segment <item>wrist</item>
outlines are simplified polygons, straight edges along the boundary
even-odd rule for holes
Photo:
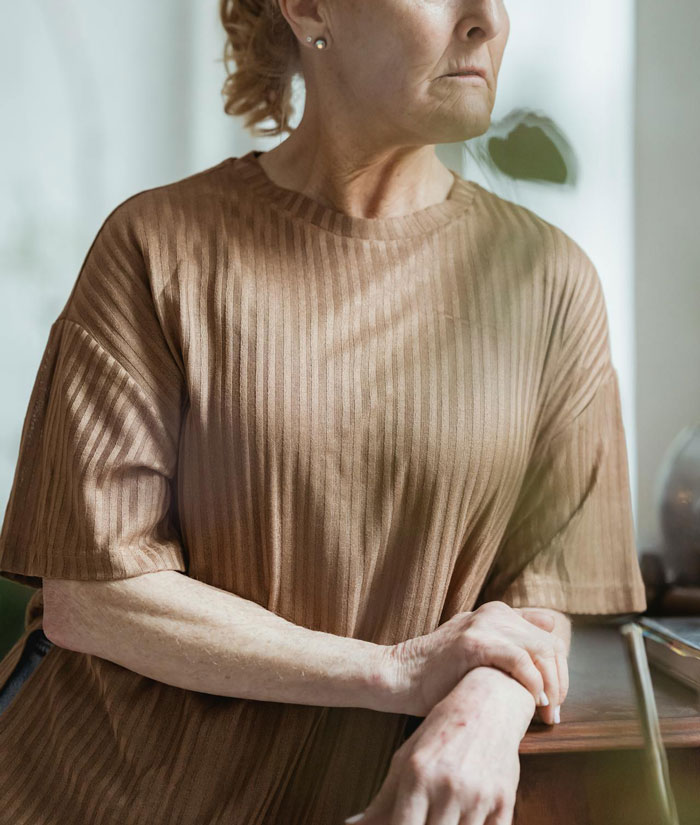
[[[526,733],[536,709],[535,701],[531,693],[519,682],[503,671],[492,667],[480,666],[469,671],[448,695],[442,701],[454,707],[463,708],[468,714],[475,706],[487,715],[492,713],[502,719],[506,717],[510,718],[520,741]]]
[[[394,646],[366,642],[367,650],[366,664],[363,689],[369,695],[372,709],[387,713],[407,713],[407,694],[394,652]]]

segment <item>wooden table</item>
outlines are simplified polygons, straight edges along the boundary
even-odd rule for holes
[[[643,735],[637,719],[632,679],[618,624],[575,626],[569,660],[570,690],[561,712],[562,720],[558,726],[551,727],[533,723],[521,743],[521,775],[513,825],[662,825],[643,754]],[[668,752],[670,772],[681,825],[700,825],[700,694],[651,668],[662,733]]]

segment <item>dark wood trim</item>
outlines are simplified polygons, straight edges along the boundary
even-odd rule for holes
[[[604,722],[563,722],[556,726],[532,725],[521,742],[520,753],[525,754],[578,752],[643,748],[644,743],[641,728],[635,720],[613,720]],[[660,719],[660,726],[666,747],[675,748],[700,747],[700,716]]]

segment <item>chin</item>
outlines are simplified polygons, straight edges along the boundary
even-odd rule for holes
[[[454,143],[463,142],[482,135],[488,131],[491,122],[489,118],[477,118],[479,119],[466,121],[463,119],[459,121],[453,121],[444,128],[439,130],[437,134],[433,135],[431,142],[436,144],[443,143]]]

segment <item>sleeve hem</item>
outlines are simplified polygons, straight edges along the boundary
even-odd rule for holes
[[[647,609],[646,595],[641,579],[633,584],[625,585],[594,584],[570,585],[555,579],[540,579],[529,583],[519,582],[517,586],[510,588],[501,596],[501,600],[513,607],[522,607],[535,606],[555,609],[565,613],[588,615],[598,614],[602,615],[609,614],[642,613]]]
[[[187,569],[184,561],[177,552],[164,552],[159,559],[149,558],[129,559],[127,562],[98,567],[84,557],[64,555],[44,562],[25,563],[20,565],[10,563],[4,565],[0,571],[0,576],[21,584],[37,588],[42,587],[42,578],[61,578],[85,581],[100,581],[119,580],[134,577],[148,573],[170,570],[186,573]]]

